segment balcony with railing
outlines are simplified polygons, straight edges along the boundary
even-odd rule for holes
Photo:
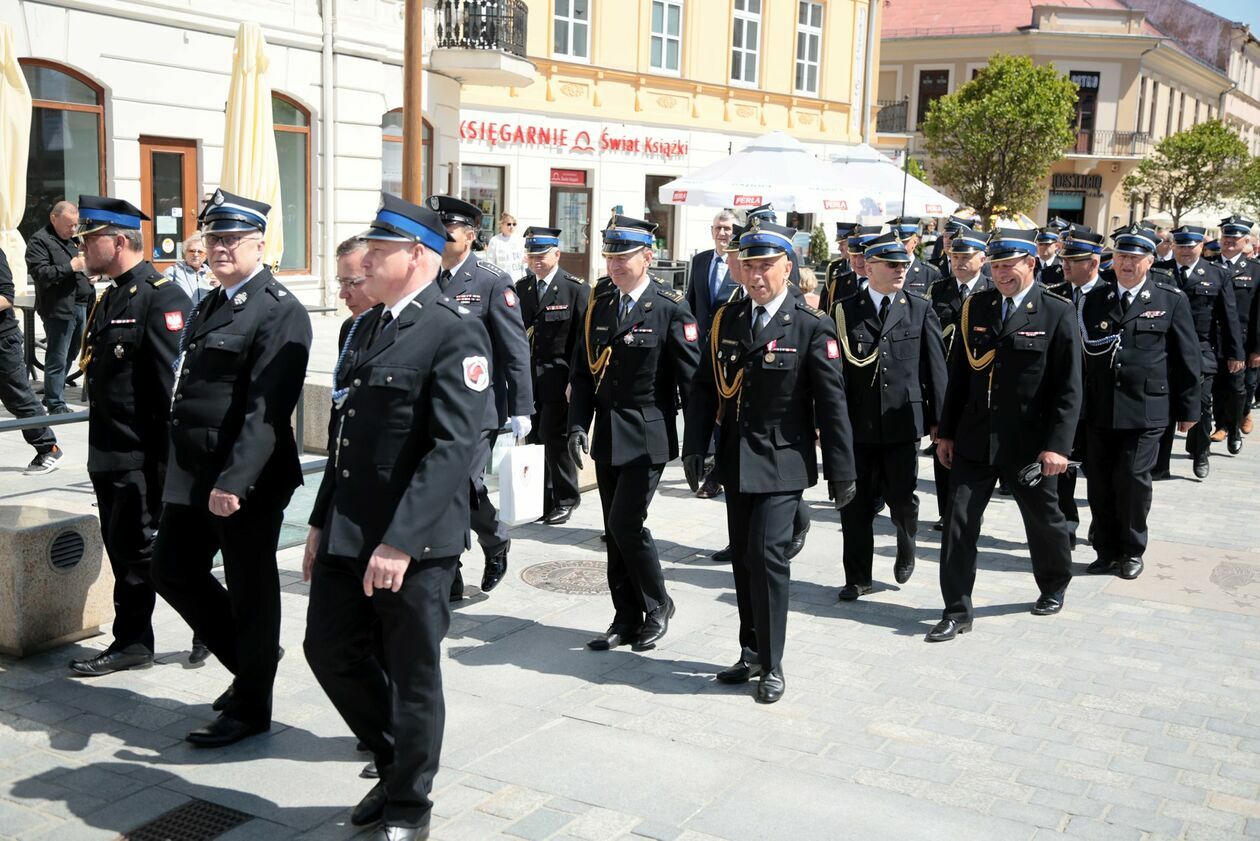
[[[433,7],[435,21],[433,32],[435,39],[428,63],[432,70],[457,79],[464,84],[523,87],[531,84],[535,77],[535,67],[527,58],[528,8],[525,0],[437,0]]]
[[[896,133],[906,133],[908,123],[908,100],[877,100],[879,110],[876,115],[876,131],[883,134]]]
[[[1152,149],[1151,136],[1145,132],[1123,131],[1098,131],[1081,129],[1077,132],[1074,144],[1068,148],[1068,154],[1105,158],[1138,158],[1146,156]]]

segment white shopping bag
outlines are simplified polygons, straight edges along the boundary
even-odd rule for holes
[[[518,445],[508,449],[500,462],[498,472],[500,492],[499,520],[506,525],[516,526],[535,521],[543,515],[544,491],[544,447],[540,445]]]

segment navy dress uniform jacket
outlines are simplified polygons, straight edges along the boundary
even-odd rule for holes
[[[945,343],[948,361],[956,340],[964,300],[959,293],[959,283],[955,275],[949,274],[931,286],[926,295],[939,321]],[[982,273],[976,280],[971,295],[993,288],[991,278]]]
[[[1122,290],[1115,284],[1099,284],[1085,296],[1081,316],[1086,339],[1093,340],[1120,333],[1120,349],[1114,353],[1101,346],[1088,347],[1085,361],[1086,423],[1104,429],[1160,429],[1174,422],[1197,420],[1200,414],[1200,350],[1187,297],[1173,285],[1148,279],[1126,312],[1122,306]]]
[[[300,302],[264,268],[227,300],[222,290],[202,301],[186,329],[183,364],[175,384],[175,398],[171,413],[171,445],[163,501],[172,504],[205,507],[211,489],[219,488],[246,500],[285,501],[302,481],[299,455],[290,421],[302,391],[312,336],[310,319]]]
[[[716,298],[712,297],[709,279],[714,257],[716,253],[712,248],[698,253],[692,257],[689,275],[689,283],[685,297],[686,303],[700,326],[701,337],[707,336],[715,313],[722,306],[740,295],[742,287],[734,281],[728,270],[719,288]],[[738,259],[738,254],[725,254],[724,260]]]
[[[908,267],[904,282],[904,289],[925,296],[927,291],[934,283],[942,279],[942,273],[934,266],[924,262],[916,257],[912,257],[912,261]]]
[[[1252,325],[1258,324],[1256,311],[1260,306],[1260,297],[1255,293],[1260,285],[1260,261],[1240,255],[1236,263],[1222,262],[1218,264],[1230,280],[1235,294],[1240,326],[1246,351],[1250,353],[1256,343],[1252,336]]]
[[[776,314],[753,341],[751,315],[754,303],[748,297],[723,307],[716,333],[710,336],[688,405],[683,451],[688,454],[706,453],[716,423],[721,423],[716,470],[720,480],[746,494],[795,492],[816,485],[818,459],[815,443],[815,429],[820,429],[823,472],[828,481],[846,481],[856,479],[850,424],[841,368],[839,344],[834,324],[820,312],[789,294]],[[742,369],[743,379],[739,394],[725,401],[717,390],[717,372],[730,384]],[[725,475],[731,466],[723,464],[722,453],[732,446],[738,446],[739,477]]]
[[[532,385],[534,401],[538,402],[567,403],[565,392],[570,378],[570,365],[591,296],[591,286],[560,268],[548,286],[543,300],[538,300],[537,289],[538,280],[531,272],[515,284],[529,345],[533,379]]]
[[[521,312],[521,306],[511,278],[496,266],[470,255],[441,291],[481,320],[489,336],[492,350],[492,393],[488,397],[481,430],[498,430],[510,417],[529,416],[534,413],[529,347]]]
[[[308,523],[323,530],[321,552],[364,560],[382,543],[398,548],[417,560],[458,556],[469,546],[468,468],[483,420],[485,394],[493,379],[489,336],[477,317],[431,284],[425,288],[373,342],[384,307],[380,305],[365,314],[336,375],[338,385],[349,389],[329,443],[329,459]]]
[[[842,356],[849,413],[855,442],[882,444],[916,441],[937,425],[937,418],[943,401],[947,375],[945,347],[939,322],[928,300],[913,292],[898,292],[893,297],[886,320],[882,325],[870,294],[862,291],[839,302],[849,348],[855,357],[862,358],[874,353],[880,354],[870,365],[858,367]]]
[[[848,260],[835,260],[828,265],[824,284],[819,292],[819,310],[826,314],[830,314],[836,302],[860,291],[859,280],[857,275],[853,270]]]
[[[1075,313],[1069,302],[1050,293],[1034,281],[1017,311],[1003,324],[1001,312],[1002,295],[995,289],[972,294],[964,305],[963,320],[968,322],[951,353],[949,378],[937,436],[954,441],[956,455],[973,461],[1018,469],[1033,462],[1042,451],[1071,454],[1083,397],[1081,340]],[[996,351],[989,365],[982,370],[972,370],[964,340],[977,357]]]
[[[595,421],[591,437],[591,456],[594,461],[615,466],[663,464],[678,456],[676,425],[678,399],[687,400],[700,355],[700,329],[679,293],[650,280],[626,319],[618,321],[620,294],[610,282],[597,289],[575,351],[568,422],[570,432],[587,431]],[[603,369],[592,374],[591,364],[606,360]]]
[[[1245,359],[1244,345],[1232,281],[1220,266],[1200,260],[1183,282],[1179,268],[1174,269],[1178,285],[1188,297],[1195,328],[1199,338],[1202,357],[1202,370],[1204,374],[1215,374],[1221,360],[1230,359],[1236,360]]]
[[[94,307],[85,332],[84,349],[87,353],[84,380],[90,407],[88,467],[89,472],[136,470],[147,464],[165,462],[168,455],[168,427],[174,378],[173,366],[192,301],[180,289],[145,260],[117,277]]]

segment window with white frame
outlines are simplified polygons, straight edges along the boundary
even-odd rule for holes
[[[682,0],[653,0],[651,14],[650,64],[652,69],[669,73],[678,73],[680,69],[682,15]]]
[[[813,95],[818,95],[822,34],[823,3],[810,0],[798,0],[798,16],[795,73],[795,92]]]
[[[755,85],[758,79],[758,61],[760,37],[760,21],[762,0],[734,0],[734,15],[732,41],[731,78],[733,82]]]
[[[555,0],[553,51],[554,55],[585,60],[589,60],[590,0]]]

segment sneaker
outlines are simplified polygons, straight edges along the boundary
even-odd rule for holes
[[[24,471],[25,475],[36,475],[50,472],[56,468],[58,463],[64,453],[58,446],[54,445],[52,449],[46,452],[37,454],[36,456]]]

